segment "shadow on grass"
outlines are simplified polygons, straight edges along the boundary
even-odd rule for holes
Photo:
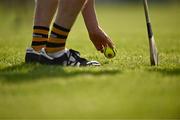
[[[148,70],[151,72],[157,72],[162,74],[166,76],[166,75],[169,76],[180,76],[180,68],[153,68]]]
[[[120,73],[120,71],[118,70],[96,68],[94,67],[87,68],[74,68],[76,67],[68,68],[67,66],[67,68],[56,66],[52,66],[36,64],[29,64],[21,63],[21,64],[9,67],[2,69],[0,69],[0,80],[3,80],[3,82],[9,82],[13,83],[24,82],[35,80],[40,80],[44,78],[48,79],[49,78],[60,78],[64,79],[68,78],[72,78],[79,75],[91,75],[95,76],[110,75],[114,75]]]

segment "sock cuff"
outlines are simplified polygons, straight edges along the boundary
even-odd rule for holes
[[[40,37],[47,38],[48,38],[49,30],[49,28],[48,27],[40,26],[34,26],[33,29],[33,37],[38,37],[42,38]]]
[[[64,32],[70,32],[70,29],[63,27],[55,23],[54,22],[53,27],[60,30]]]
[[[42,30],[49,31],[49,28],[44,26],[33,26],[33,29],[37,29]]]

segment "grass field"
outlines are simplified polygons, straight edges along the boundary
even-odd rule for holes
[[[180,118],[180,13],[180,5],[164,5],[160,6],[156,5],[151,6],[151,14],[155,36],[160,55],[160,63],[158,67],[151,67],[149,60],[149,52],[147,35],[143,10],[142,6],[108,6],[99,6],[97,9],[99,20],[103,28],[111,37],[114,41],[118,51],[117,56],[114,60],[109,60],[95,50],[89,39],[83,22],[80,15],[73,28],[68,41],[68,48],[72,48],[81,51],[82,56],[102,62],[102,67],[73,68],[71,67],[46,66],[38,64],[32,64],[28,65],[24,63],[24,59],[25,49],[31,44],[31,27],[33,11],[30,9],[24,11],[14,10],[5,11],[1,7],[0,12],[1,17],[0,22],[1,29],[0,34],[0,119],[8,119],[12,118],[19,119],[44,119],[67,118],[71,119],[75,118],[79,119],[94,118],[108,119],[123,118],[158,118]]]

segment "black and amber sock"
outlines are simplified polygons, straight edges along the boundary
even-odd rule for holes
[[[34,26],[33,29],[33,37],[31,46],[35,51],[39,51],[44,47],[45,47],[48,40],[49,27],[48,29],[48,27],[38,26]]]
[[[65,49],[66,41],[67,38],[70,31],[71,30],[60,26],[56,24],[54,24],[52,30],[51,29],[51,34],[46,45],[46,52],[49,53],[53,53],[61,51]]]

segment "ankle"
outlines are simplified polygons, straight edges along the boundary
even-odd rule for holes
[[[65,48],[65,49],[55,52],[49,53],[47,51],[47,55],[51,56],[49,57],[57,58],[61,56],[69,50]]]

